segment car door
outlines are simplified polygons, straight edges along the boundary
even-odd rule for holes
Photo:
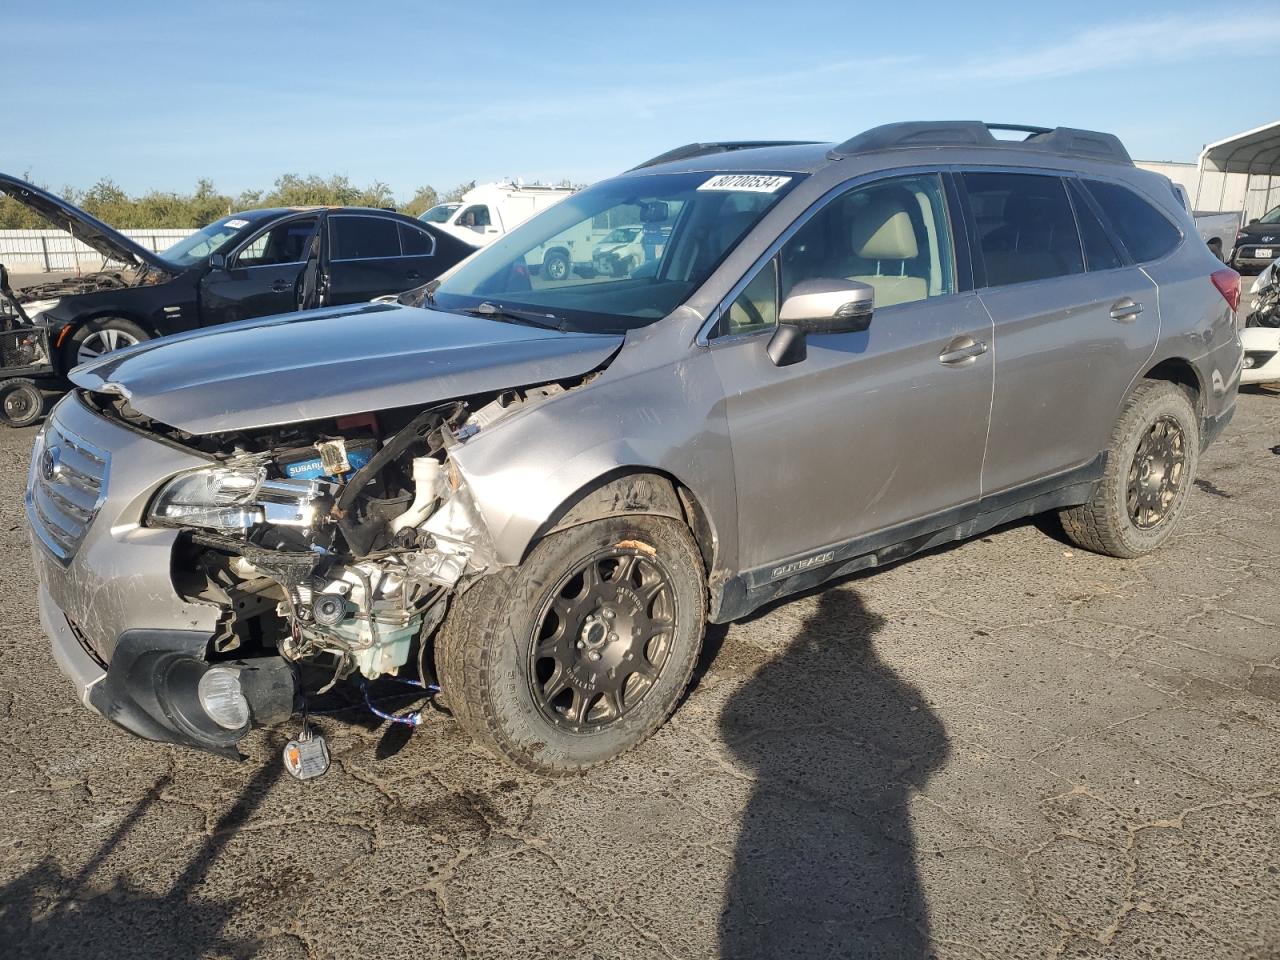
[[[294,311],[297,307],[298,286],[305,262],[309,244],[317,229],[319,219],[315,214],[278,220],[255,234],[228,256],[224,269],[210,269],[201,279],[199,295],[201,323],[207,325]]]
[[[406,257],[402,252],[401,223],[397,218],[373,214],[331,213],[328,217],[328,235],[327,280],[324,301],[327,306],[369,301],[378,296],[401,292],[425,282],[423,265],[431,259],[421,254],[421,241],[409,235],[410,249],[418,252]]]
[[[986,459],[982,475],[983,495],[991,495],[1088,465],[1105,449],[1120,404],[1142,363],[1150,356],[1160,329],[1155,285],[1113,242],[1082,193],[1057,174],[1014,171],[967,171],[960,176],[974,223],[975,272],[979,275],[980,297],[994,320],[995,386]]]
[[[836,196],[785,234],[775,254],[729,296],[709,345],[724,389],[739,505],[740,567],[746,571],[787,571],[820,558],[837,559],[877,532],[890,539],[910,521],[927,518],[938,527],[956,521],[956,512],[977,499],[992,386],[989,317],[973,292],[962,292],[945,192],[940,173],[896,176],[860,184]],[[782,301],[797,282],[821,277],[852,279],[873,285],[878,302],[868,331],[808,336],[803,361],[775,367],[766,350]]]

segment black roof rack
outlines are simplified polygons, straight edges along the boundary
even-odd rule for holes
[[[665,163],[719,153],[747,149],[815,144],[821,141],[802,141],[798,140],[768,141],[735,141],[692,143],[664,152],[630,169],[637,170]]]
[[[1050,128],[1013,124],[986,123],[979,121],[915,121],[883,125],[864,132],[833,148],[829,154],[833,159],[863,153],[886,150],[951,146],[967,146],[1027,149],[1132,165],[1132,159],[1120,140],[1112,134],[1064,127]],[[992,134],[993,130],[1027,133],[1024,139],[999,139]]]

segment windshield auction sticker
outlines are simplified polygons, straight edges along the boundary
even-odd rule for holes
[[[248,225],[249,221],[241,219],[234,219],[226,222],[225,226],[232,229],[239,229]]]
[[[724,174],[713,177],[696,188],[700,191],[737,191],[771,193],[775,192],[790,182],[792,177],[760,174]]]

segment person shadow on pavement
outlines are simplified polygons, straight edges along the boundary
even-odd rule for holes
[[[757,782],[744,814],[720,925],[720,955],[725,958],[925,957],[929,955],[929,913],[917,871],[909,805],[913,792],[920,790],[949,754],[945,729],[918,690],[878,659],[873,639],[886,620],[866,608],[856,591],[847,584],[819,593],[817,607],[782,655],[769,662],[728,702],[720,720],[723,740],[739,761],[753,772]]]

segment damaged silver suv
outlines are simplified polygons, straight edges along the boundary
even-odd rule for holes
[[[85,703],[134,734],[233,755],[251,725],[281,721],[321,687],[405,672],[437,685],[460,726],[506,759],[544,775],[581,771],[637,745],[665,721],[689,681],[707,623],[734,620],[775,598],[1027,515],[1060,510],[1068,535],[1084,547],[1122,558],[1149,552],[1169,537],[1188,498],[1200,453],[1232,415],[1242,356],[1233,318],[1239,279],[1206,249],[1166,178],[1137,170],[1115,137],[1070,129],[1021,128],[1013,141],[971,122],[891,124],[836,144],[701,144],[679,149],[564,200],[428,285],[393,302],[331,308],[225,326],[135,347],[82,366],[36,443],[27,495],[44,628]],[[643,253],[622,270],[542,276],[541,250],[571,240],[589,250],[620,227],[634,228]]]

